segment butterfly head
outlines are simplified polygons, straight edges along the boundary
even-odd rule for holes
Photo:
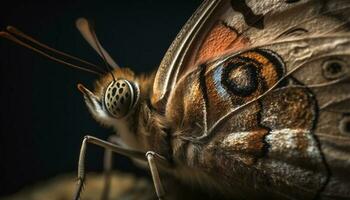
[[[136,77],[133,72],[127,69],[117,69],[112,72],[113,76],[111,74],[107,74],[100,79],[96,83],[94,93],[81,84],[78,84],[78,89],[83,93],[86,105],[93,116],[96,120],[104,125],[111,126],[115,126],[116,122],[121,121],[132,118],[135,110],[140,100],[140,90],[139,83]]]

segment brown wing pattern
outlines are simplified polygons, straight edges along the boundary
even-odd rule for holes
[[[249,0],[247,1],[220,1],[208,19],[209,28],[204,35],[195,37],[190,55],[183,55],[188,60],[177,66],[179,71],[171,88],[166,89],[169,93],[166,106],[166,117],[174,123],[172,141],[175,159],[185,165],[203,170],[214,180],[220,183],[216,189],[243,198],[261,198],[261,194],[279,199],[311,199],[318,198],[329,199],[350,198],[350,127],[350,44],[350,2],[343,0],[324,1],[313,0],[287,1],[277,0],[265,1]]]

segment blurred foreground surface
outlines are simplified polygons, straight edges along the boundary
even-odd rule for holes
[[[76,174],[65,174],[44,182],[31,186],[30,186],[15,194],[10,196],[0,198],[0,200],[72,200],[77,186],[76,183]],[[111,186],[109,196],[109,200],[157,200],[157,198],[152,181],[146,178],[137,177],[131,174],[117,172],[113,172],[111,180]],[[217,200],[221,198],[207,191],[202,191],[189,186],[185,186],[165,174],[161,174],[162,179],[162,183],[165,189],[167,200],[191,200],[195,199],[208,200]],[[104,176],[100,173],[88,173],[81,198],[81,200],[100,200],[102,194],[104,182]]]
[[[68,174],[66,175],[62,175],[48,181],[46,181],[24,189],[16,194],[0,199],[3,200],[72,200],[76,187],[76,174]],[[148,180],[143,178],[137,178],[129,174],[120,173],[114,172],[111,180],[110,199],[113,200],[145,200],[156,199],[152,183]],[[87,181],[82,194],[82,200],[96,200],[101,199],[104,177],[100,174],[94,174],[90,173],[87,177]]]

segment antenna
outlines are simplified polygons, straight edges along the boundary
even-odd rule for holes
[[[101,55],[107,69],[107,71],[109,67],[110,69],[109,71],[113,79],[114,82],[116,80],[112,71],[113,69],[112,67],[107,64],[106,58],[102,50],[102,48],[99,42],[98,41],[96,34],[93,28],[93,26],[89,26],[90,30],[90,32],[91,32],[95,42],[96,43],[98,52],[100,52],[100,56]]]
[[[100,68],[92,69],[88,68],[90,67],[76,65],[59,58],[57,58],[25,42],[20,40],[13,35],[7,32],[3,31],[0,32],[0,37],[2,37],[11,41],[19,45],[27,48],[52,60],[70,67],[73,68],[99,75],[102,75],[104,72],[99,69]],[[9,26],[7,29],[14,34],[26,39],[44,48],[45,48],[45,50],[53,52],[64,57],[65,56],[74,60],[79,61],[83,63],[88,64],[92,66],[97,67],[97,65],[95,65],[83,60],[54,49],[43,44],[24,34],[16,29],[16,28]]]
[[[80,18],[76,20],[76,26],[77,28],[85,39],[91,46],[103,59],[104,56],[106,61],[111,67],[116,68],[120,68],[118,64],[116,64],[116,63],[108,53],[102,46],[99,41],[95,33],[93,28],[91,27],[89,22],[87,19],[83,18]]]
[[[101,70],[101,67],[91,63],[84,60],[68,54],[64,52],[57,50],[36,40],[30,36],[27,35],[16,28],[12,26],[9,26],[5,28],[7,31],[13,34],[23,38],[45,49],[53,52],[59,55],[61,55],[69,58],[83,63],[88,65],[92,66],[98,70]]]

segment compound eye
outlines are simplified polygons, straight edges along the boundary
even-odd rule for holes
[[[111,115],[116,118],[121,118],[127,115],[132,109],[137,99],[137,93],[136,88],[133,84],[126,80],[122,79],[118,80],[117,80],[110,83],[105,92],[105,95],[104,100],[105,106],[110,115]]]

